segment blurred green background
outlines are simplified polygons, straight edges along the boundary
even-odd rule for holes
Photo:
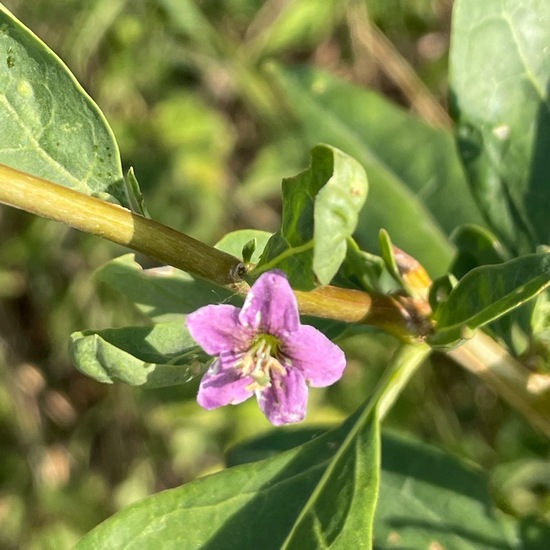
[[[375,90],[436,127],[450,128],[453,124],[446,114],[447,68],[452,0],[165,0],[9,1],[3,3],[62,57],[105,114],[117,137],[125,169],[134,166],[152,218],[213,244],[228,231],[247,227],[275,231],[280,221],[280,178],[296,174],[308,164],[309,148],[297,131],[289,109],[270,85],[266,62],[312,64],[357,85]],[[197,384],[155,391],[101,385],[80,375],[68,361],[67,336],[76,330],[145,322],[138,314],[109,288],[94,283],[93,270],[127,250],[4,206],[0,209],[0,548],[68,548],[104,518],[137,499],[224,467],[224,451],[235,443],[271,429],[254,402],[213,412],[202,411],[194,401]],[[467,457],[494,471],[496,501],[509,513],[550,515],[549,478],[543,461],[549,446],[487,387],[442,357],[436,357],[413,381],[385,423]],[[341,343],[350,359],[344,379],[334,388],[312,391],[307,424],[331,424],[349,414],[370,391],[397,343],[391,337],[374,332],[352,336]],[[154,266],[148,258],[137,258],[145,266]]]

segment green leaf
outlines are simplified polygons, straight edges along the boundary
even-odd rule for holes
[[[387,230],[382,229],[379,234],[379,246],[382,258],[387,271],[391,276],[401,287],[406,287],[405,282],[399,270],[393,247],[393,244]]]
[[[363,248],[376,248],[379,229],[386,228],[399,247],[416,258],[435,276],[445,274],[451,261],[453,249],[446,236],[458,225],[466,223],[482,223],[481,217],[470,195],[452,137],[448,132],[430,127],[373,92],[359,88],[317,69],[307,68],[291,70],[270,66],[270,71],[280,92],[300,124],[306,140],[311,146],[320,141],[334,145],[355,158],[365,167],[369,178],[370,194],[368,203],[361,213],[355,238]]]
[[[131,199],[124,181],[117,143],[102,113],[76,80],[65,65],[49,48],[0,5],[0,50],[4,56],[0,66],[0,162],[84,193],[117,202],[126,207],[131,208]]]
[[[474,268],[483,265],[501,263],[511,258],[495,235],[488,230],[480,226],[469,224],[460,227],[455,231],[451,237],[457,248],[458,252],[451,270],[456,277],[460,278]]]
[[[462,278],[436,312],[436,332],[431,338],[431,345],[448,345],[473,335],[474,330],[498,318],[528,301],[550,285],[550,252],[523,256],[505,263],[475,268]]]
[[[150,218],[148,211],[145,205],[145,200],[141,192],[139,184],[133,168],[132,166],[128,171],[126,180],[128,189],[130,192],[130,198],[132,202],[132,209],[142,215],[142,216]]]
[[[387,290],[381,280],[382,275],[384,271],[384,260],[380,257],[360,250],[356,242],[351,237],[347,239],[347,246],[346,257],[338,273],[333,282],[338,286],[361,289],[370,292],[383,292]]]
[[[368,404],[341,426],[305,444],[266,460],[235,467],[153,496],[118,513],[88,534],[76,548],[80,550],[115,548],[157,549],[160,541],[165,549],[196,548],[261,548],[267,550],[293,549],[306,550],[330,547],[335,549],[370,548],[372,532],[371,528],[377,494],[378,478],[378,426],[372,403]]]
[[[247,242],[242,248],[242,259],[244,264],[247,265],[251,263],[251,259],[256,250],[257,246],[257,238],[253,238]]]
[[[382,468],[380,482],[380,491],[374,523],[374,548],[379,550],[401,548],[432,548],[502,549],[520,547],[507,540],[506,531],[513,531],[517,526],[506,529],[493,514],[494,507],[489,496],[488,481],[481,471],[434,447],[397,433],[385,431],[382,436]],[[230,451],[227,459],[233,464],[259,460],[310,440],[323,432],[323,428],[301,428],[303,429],[278,430],[239,445]]]
[[[311,166],[305,171],[292,178],[283,180],[283,205],[282,228],[268,242],[258,267],[262,271],[276,267],[285,270],[294,288],[310,289],[314,287],[317,279],[321,284],[329,284],[346,256],[347,240],[355,230],[359,213],[365,201],[368,187],[366,176],[361,166],[353,159],[336,149],[325,145],[314,147],[311,153]]]
[[[379,500],[375,517],[374,531],[375,535],[374,546],[375,550],[435,548],[447,548],[485,550],[521,548],[513,536],[495,517],[487,488],[487,481],[481,472],[451,456],[421,442],[393,434],[385,434],[382,440],[382,470]]]
[[[203,372],[208,358],[196,344],[187,331],[183,323],[179,321],[155,325],[151,327],[128,327],[95,331],[90,330],[73,333],[70,338],[69,350],[76,367],[84,374],[102,383],[123,382],[130,385],[151,388],[171,386],[188,382]]]
[[[550,198],[548,155],[550,148],[550,100],[549,96],[550,68],[550,3],[545,0],[479,2],[475,0],[460,0],[455,3],[450,60],[450,78],[452,107],[458,122],[458,143],[468,174],[471,188],[494,232],[516,253],[534,252],[535,244],[549,244],[548,209]]]
[[[182,322],[185,315],[205,305],[215,302],[225,302],[233,295],[230,291],[222,287],[217,286],[200,279],[196,279],[184,272],[170,266],[148,269],[143,269],[135,260],[134,254],[128,254],[110,261],[96,272],[96,276],[99,281],[106,283],[128,299],[143,313],[155,322],[160,323],[178,320]]]
[[[316,195],[314,205],[314,233],[313,270],[321,284],[329,284],[346,257],[347,239],[351,237],[355,230],[358,222],[358,216],[366,200],[368,189],[368,184],[365,172],[360,164],[337,149],[322,146],[313,150],[321,150],[324,155],[332,161],[332,175]]]

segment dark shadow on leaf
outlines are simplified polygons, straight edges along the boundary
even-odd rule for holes
[[[242,303],[242,298],[236,295],[226,288],[213,284],[201,279],[195,279],[174,268],[169,267],[144,270],[134,259],[134,255],[127,255],[117,259],[107,264],[97,272],[99,280],[108,285],[124,296],[151,318],[173,318],[187,314],[203,306],[213,303],[232,303],[236,305]]]
[[[545,101],[541,98],[536,121],[536,134],[534,138],[532,162],[530,169],[528,191],[526,198],[526,207],[538,244],[550,245],[549,207],[550,203],[550,169],[549,165],[550,145],[550,78],[547,83]]]
[[[341,426],[324,434],[301,446],[296,455],[281,471],[262,487],[255,490],[248,503],[240,508],[231,516],[225,519],[223,525],[201,546],[201,550],[212,550],[240,548],[260,548],[264,550],[279,550],[299,517],[330,462],[340,447],[360,412],[359,410]],[[324,540],[330,544],[335,536],[343,529],[347,516],[347,509],[334,509],[330,516],[316,516],[316,526],[310,525],[310,533],[322,531],[328,538]],[[302,546],[305,550],[315,548],[315,542],[312,537],[310,546]]]
[[[294,458],[278,474],[251,496],[247,504],[238,509],[229,517],[225,518],[224,523],[201,547],[206,550],[217,550],[221,548],[260,548],[264,550],[280,548],[308,501],[321,478],[355,421],[356,413],[340,427],[317,437],[300,448]],[[384,467],[403,476],[415,475],[424,481],[455,492],[462,492],[470,498],[481,501],[484,511],[489,514],[488,498],[479,475],[466,469],[464,476],[451,482],[447,470],[449,466],[464,468],[463,464],[441,453],[436,453],[434,458],[426,446],[425,453],[415,459],[413,455],[418,445],[393,436],[386,436],[384,440],[384,456],[390,455]],[[448,524],[441,523],[426,527],[434,528],[434,533],[445,533],[462,537],[474,547],[485,545],[496,549],[505,548],[500,541],[494,541],[490,535],[469,531],[466,527],[455,525],[451,517]],[[311,534],[321,532],[332,540],[325,539],[328,545],[345,526],[349,509],[336,507],[326,507],[331,510],[331,517],[316,517],[317,525],[310,524]],[[414,525],[419,519],[397,517],[391,520],[395,528]],[[312,435],[303,430],[296,438],[296,443]],[[276,441],[268,441],[269,434],[262,443],[272,448]],[[341,476],[361,474],[350,471],[340,471]],[[245,454],[234,461],[245,461],[251,458]],[[315,541],[311,540],[311,548],[315,548]]]
[[[382,467],[384,471],[391,472],[426,483],[485,502],[489,501],[486,486],[480,483],[481,471],[434,447],[415,440],[409,440],[402,436],[387,432],[382,439]],[[454,477],[448,474],[453,471]]]

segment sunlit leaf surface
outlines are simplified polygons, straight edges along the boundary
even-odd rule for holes
[[[0,5],[0,47],[3,57],[0,68],[0,162],[5,164],[88,194],[115,201],[126,207],[131,207],[131,199],[124,182],[117,144],[104,116],[60,59],[41,41]]]
[[[550,47],[550,3],[545,0],[479,2],[475,0],[458,0],[454,10],[450,64],[450,77],[452,108],[458,121],[458,141],[469,177],[471,188],[493,229],[514,252],[533,253],[535,244],[548,244],[550,240],[548,225],[548,206],[550,202],[550,186],[548,182],[548,152],[550,148]]]

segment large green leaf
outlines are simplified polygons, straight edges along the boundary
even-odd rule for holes
[[[548,244],[550,240],[548,209],[550,198],[548,155],[550,148],[550,47],[550,3],[546,0],[495,0],[487,3],[474,0],[460,0],[455,3],[450,62],[450,77],[452,106],[458,122],[458,141],[469,177],[471,187],[493,229],[511,249],[517,252],[533,252],[535,244]]]
[[[359,213],[365,201],[368,188],[365,172],[359,163],[337,149],[321,144],[312,150],[310,167],[296,176],[283,180],[283,208],[282,227],[268,242],[258,268],[263,269],[278,267],[285,270],[294,288],[311,289],[316,283],[329,284],[346,257],[347,241],[356,228]]]
[[[64,64],[49,48],[0,5],[0,47],[3,57],[0,68],[0,162],[88,194],[115,201],[126,207],[131,207],[134,199],[125,186],[117,143],[103,115]]]
[[[79,371],[102,383],[123,382],[130,385],[151,388],[165,387],[188,382],[203,372],[208,358],[196,344],[187,331],[182,322],[176,322],[160,324],[151,327],[128,327],[95,331],[89,330],[72,334],[69,346],[71,357]]]
[[[477,549],[482,550],[516,548],[515,540],[509,541],[506,535],[507,529],[495,518],[488,490],[488,481],[481,471],[434,447],[397,433],[386,432],[382,434],[380,491],[374,523],[374,548],[379,550],[400,548],[407,549],[438,548]],[[322,433],[322,427],[273,432],[239,445],[230,451],[228,457],[233,464],[259,460],[308,441]]]
[[[341,426],[305,444],[269,459],[231,468],[174,489],[159,493],[120,512],[96,528],[81,541],[77,548],[83,550],[114,548],[157,549],[161,543],[162,549],[229,548],[279,550],[283,548],[301,550],[371,548],[372,522],[378,489],[379,445],[378,423],[371,402],[365,407]]]
[[[367,197],[368,185],[364,170],[357,162],[338,150],[322,147],[322,151],[332,164],[332,175],[315,196],[314,207],[314,233],[313,270],[321,284],[328,284],[332,279],[345,259],[347,248],[347,241],[355,231],[358,221],[358,217]]]
[[[448,299],[441,304],[435,313],[436,331],[430,342],[435,345],[447,345],[471,336],[474,330],[498,318],[528,301],[550,285],[550,253],[540,253],[525,256],[500,264],[479,267],[472,270],[462,278],[449,294]]]
[[[520,548],[515,539],[501,523],[495,518],[487,488],[487,481],[480,471],[433,447],[411,439],[389,434],[382,439],[382,471],[379,501],[375,517],[375,532],[374,549],[381,550],[398,548],[409,549],[434,548],[485,550]]]
[[[451,135],[445,131],[432,128],[384,99],[374,92],[359,88],[319,70],[308,68],[290,70],[272,67],[271,71],[281,92],[298,120],[308,143],[312,145],[321,141],[338,147],[361,162],[368,173],[370,190],[369,200],[361,215],[355,239],[363,246],[376,247],[379,230],[385,227],[399,247],[415,257],[435,276],[443,274],[450,264],[453,249],[446,236],[457,226],[464,223],[481,223],[481,217],[470,195]]]

